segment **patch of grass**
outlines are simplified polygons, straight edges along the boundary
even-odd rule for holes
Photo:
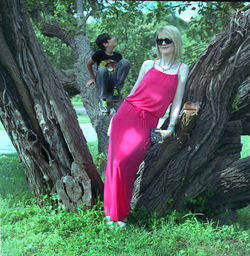
[[[21,164],[19,163],[17,153],[12,153],[14,154],[4,154],[0,155],[0,194],[2,198],[6,198],[10,194],[18,200],[15,201],[18,201],[23,193],[27,192],[28,190],[27,183],[23,172],[23,168]]]
[[[53,213],[48,205],[41,209],[37,206],[33,196],[28,190],[22,167],[18,160],[17,154],[0,155],[0,177],[5,177],[0,179],[0,210],[1,224],[2,256],[56,256],[69,256],[88,255],[95,256],[122,255],[126,256],[137,255],[174,255],[179,256],[184,255],[191,256],[204,255],[209,256],[226,255],[230,256],[247,255],[249,251],[249,227],[246,223],[250,216],[250,207],[238,211],[239,216],[235,224],[221,225],[212,221],[201,222],[197,219],[195,214],[190,214],[185,217],[179,213],[174,212],[158,219],[155,214],[148,215],[143,209],[132,213],[129,217],[130,226],[128,230],[121,231],[116,229],[110,231],[103,223],[103,204],[99,201],[91,211],[81,206],[76,213],[59,210],[57,214]]]
[[[77,102],[79,101],[74,101],[76,102],[72,102],[73,106],[83,106],[83,105],[82,101]]]
[[[82,124],[86,124],[90,123],[90,119],[87,114],[77,114],[78,120],[79,123]]]
[[[72,101],[73,106],[83,106],[82,100],[81,99],[81,95],[79,95],[81,94],[77,95],[71,98],[71,103]]]
[[[87,142],[89,150],[91,154],[93,159],[95,160],[97,158],[98,154],[98,141],[90,141],[92,142]]]
[[[241,152],[241,158],[244,158],[250,156],[250,136],[241,136],[241,143],[243,144]]]

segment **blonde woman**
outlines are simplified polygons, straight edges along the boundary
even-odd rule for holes
[[[182,39],[179,31],[175,26],[168,25],[159,29],[156,34],[156,46],[159,59],[155,60],[147,60],[143,63],[137,80],[130,94],[122,104],[113,118],[108,131],[109,139],[109,147],[106,174],[104,192],[104,208],[107,225],[112,226],[116,221],[121,228],[126,228],[128,224],[127,221],[136,173],[151,143],[150,132],[150,128],[156,128],[160,117],[163,117],[168,107],[172,102],[169,127],[165,130],[159,131],[164,139],[173,134],[176,121],[179,114],[186,82],[189,70],[187,65],[178,61],[181,55],[182,47]]]

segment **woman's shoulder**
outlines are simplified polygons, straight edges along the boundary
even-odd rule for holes
[[[154,60],[145,60],[142,65],[144,66],[148,66],[152,65],[153,67]]]
[[[148,69],[152,68],[154,64],[155,60],[145,60],[142,65],[143,68]]]
[[[179,63],[180,67],[179,70],[179,74],[182,75],[188,74],[189,70],[189,66],[186,64],[182,62]]]
[[[180,71],[183,70],[188,70],[189,68],[190,67],[186,64],[182,62],[179,63],[180,67]]]
[[[144,73],[145,73],[150,69],[153,67],[154,61],[155,60],[145,60],[142,65],[142,68],[141,68]]]
[[[185,80],[187,79],[189,72],[189,66],[186,64],[181,62],[180,64],[179,73],[179,78]]]

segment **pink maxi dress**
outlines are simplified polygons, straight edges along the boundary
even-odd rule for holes
[[[150,128],[156,128],[160,117],[163,117],[168,107],[173,100],[177,87],[178,79],[178,75],[181,63],[176,74],[167,74],[155,69],[154,65],[144,76],[134,93],[130,96],[126,97],[113,118],[110,130],[109,144],[106,173],[104,189],[104,210],[106,215],[110,215],[110,219],[116,221],[122,220],[129,215],[130,204],[132,195],[135,177],[138,169],[151,143],[150,134]]]

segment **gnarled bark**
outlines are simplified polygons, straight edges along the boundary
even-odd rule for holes
[[[68,93],[69,97],[72,97],[78,94],[80,94],[80,88],[76,82],[75,74],[74,70],[57,70],[56,72],[58,77],[60,81],[63,86],[64,90]]]
[[[41,194],[55,192],[59,195],[60,200],[64,207],[72,209],[83,203],[88,206],[92,206],[94,198],[103,192],[103,183],[94,165],[81,129],[77,120],[76,113],[69,99],[64,92],[63,88],[51,64],[39,45],[26,12],[24,1],[7,0],[0,0],[0,118],[17,151],[24,168],[29,185],[36,197],[39,205],[41,205]]]
[[[236,99],[237,100],[235,104],[234,105],[234,109],[231,114],[230,116],[230,120],[240,120],[242,124],[242,135],[250,135],[250,76],[247,77],[247,78],[242,84],[239,89]]]

